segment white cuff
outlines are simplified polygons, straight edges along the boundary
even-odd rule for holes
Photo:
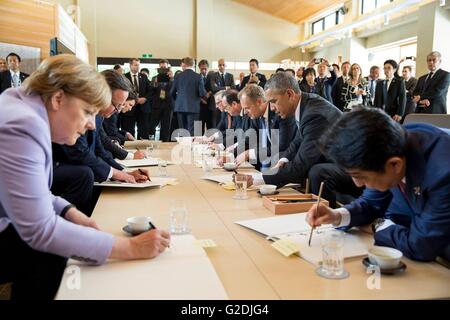
[[[111,178],[113,175],[113,169],[111,166],[110,171],[108,175],[107,180],[111,179]]]
[[[341,217],[341,221],[340,221],[339,225],[332,225],[335,227],[345,227],[350,225],[351,216],[349,211],[345,208],[338,208],[340,209],[335,209],[335,213],[336,212],[340,213]]]
[[[391,226],[391,225],[395,225],[395,223],[388,219],[384,219],[386,220],[374,231],[377,232],[381,231],[383,230]]]
[[[256,159],[256,154],[254,149],[249,149],[249,160],[256,160],[257,158]]]
[[[125,159],[126,160],[133,160],[134,158],[134,154],[132,153],[128,153]]]
[[[253,179],[253,185],[256,186],[262,185],[266,183],[265,182],[263,178],[263,174],[261,173],[254,173],[253,175],[252,173]]]
[[[278,163],[282,162],[287,163],[290,161],[286,158],[284,157],[280,159],[279,159]]]

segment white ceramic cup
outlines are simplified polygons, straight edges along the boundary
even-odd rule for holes
[[[151,219],[150,217],[141,216],[137,216],[135,217],[131,217],[127,219],[127,222],[130,229],[134,232],[144,232],[150,229],[150,225]]]
[[[228,163],[224,163],[224,169],[227,170],[231,171],[236,169],[237,166],[236,165],[234,162],[226,162]]]
[[[383,269],[390,269],[398,267],[401,259],[403,255],[401,251],[393,248],[380,246],[374,246],[368,250],[368,255],[370,263],[378,266]]]
[[[277,186],[275,185],[261,185],[259,190],[261,194],[266,195],[272,194],[276,192]]]

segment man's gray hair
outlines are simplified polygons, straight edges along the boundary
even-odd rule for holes
[[[283,72],[281,72],[273,75],[267,82],[265,86],[265,90],[269,90],[283,92],[289,89],[293,90],[295,93],[300,94],[300,90],[299,85],[297,81],[291,74]]]
[[[226,90],[222,90],[218,91],[218,92],[214,94],[215,99],[222,99],[224,97],[225,93]]]
[[[242,96],[244,96],[244,95],[251,100],[251,101],[256,102],[258,98],[261,98],[263,102],[266,102],[266,99],[264,91],[259,85],[253,84],[249,84],[246,86],[240,91],[238,96],[239,100],[242,100]]]
[[[427,58],[431,56],[435,56],[440,60],[441,60],[441,56],[440,52],[436,51],[434,51],[430,53],[427,55]]]

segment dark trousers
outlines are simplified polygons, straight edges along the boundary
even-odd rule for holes
[[[121,128],[126,131],[135,136],[135,128],[137,125],[137,139],[149,139],[149,125],[150,113],[146,113],[142,112],[140,106],[136,106],[133,110],[123,114],[121,118]]]
[[[150,121],[150,135],[155,135],[155,130],[159,123],[160,125],[160,140],[164,142],[170,142],[170,132],[172,117],[172,110],[168,107],[163,107],[161,108],[153,108],[152,111]]]
[[[200,119],[202,123],[202,134],[204,134],[206,130],[212,128],[211,125],[211,118],[210,114],[211,112],[209,109],[209,105],[207,104],[200,104]]]
[[[88,166],[59,163],[54,165],[53,174],[53,180],[51,188],[52,193],[65,199],[77,207],[77,209],[89,216],[91,215],[94,208],[96,200],[93,195],[93,191],[94,175],[92,170]]]
[[[10,224],[4,231],[0,233],[0,251],[2,256],[2,260],[0,264],[0,284],[12,282],[11,300],[30,299],[50,300],[54,298],[60,285],[61,281],[67,262],[66,258],[51,254],[39,251],[33,249],[20,238],[14,227]]]
[[[350,196],[346,198],[357,198],[362,194],[363,188],[360,188],[355,185],[352,179],[348,174],[333,163],[324,163],[315,165],[309,170],[308,176],[312,193],[317,195],[319,192],[321,182],[325,182],[322,193],[323,198],[329,201],[329,206],[336,209],[337,193]]]
[[[191,136],[194,136],[194,123],[199,120],[199,113],[177,112],[179,127],[188,130]]]

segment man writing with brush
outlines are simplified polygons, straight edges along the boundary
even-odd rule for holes
[[[426,124],[410,124],[403,127],[380,110],[372,109],[364,109],[345,114],[321,139],[321,145],[324,153],[351,176],[357,186],[366,188],[361,197],[350,204],[336,210],[325,206],[312,206],[307,215],[307,222],[314,227],[324,224],[332,224],[337,227],[348,227],[370,225],[374,235],[375,245],[386,246],[398,249],[408,258],[423,261],[431,261],[440,256],[448,260],[450,256],[450,169],[450,135],[442,129]]]

